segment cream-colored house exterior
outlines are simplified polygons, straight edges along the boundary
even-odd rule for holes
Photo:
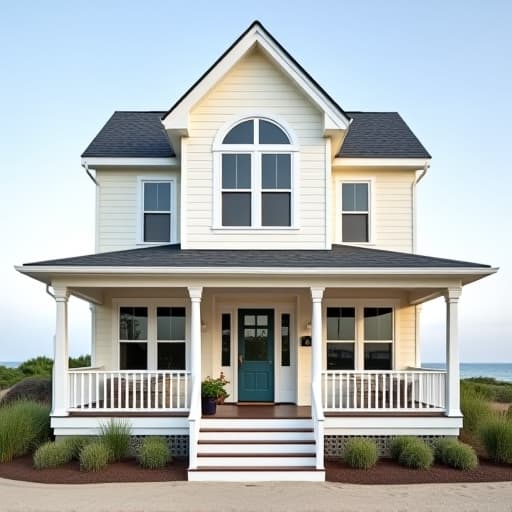
[[[345,112],[258,22],[254,22],[168,112],[116,112],[82,156],[82,164],[96,185],[96,246],[94,255],[26,264],[16,269],[50,286],[57,305],[52,426],[56,435],[97,434],[100,424],[111,417],[128,417],[135,435],[162,435],[172,437],[175,451],[188,454],[191,480],[324,480],[324,454],[333,454],[347,436],[370,435],[386,440],[395,435],[456,436],[462,424],[459,400],[459,362],[457,308],[463,286],[496,271],[489,266],[415,255],[415,205],[417,185],[429,168],[430,156],[397,113]],[[442,295],[447,299],[447,372],[422,369],[418,331],[419,305]],[[68,327],[67,304],[70,294],[90,302],[92,314],[92,368],[73,370],[67,368]],[[222,373],[229,380],[227,405],[219,406],[216,416],[201,417],[201,379]]]

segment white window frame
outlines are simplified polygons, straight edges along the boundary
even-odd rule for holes
[[[343,179],[338,181],[338,198],[339,210],[337,216],[339,220],[339,238],[341,243],[343,244],[359,246],[363,245],[375,245],[374,220],[374,213],[375,209],[374,202],[374,178],[371,177],[363,179]],[[368,215],[368,241],[364,242],[347,242],[343,240],[343,214],[364,214]],[[368,211],[344,211],[343,206],[343,184],[368,184]]]
[[[220,130],[215,139],[213,146],[213,217],[212,229],[222,231],[235,231],[239,233],[259,231],[286,231],[299,229],[299,214],[298,209],[299,187],[299,147],[290,129],[281,121],[276,120],[274,116],[267,116],[258,114],[238,117],[226,125]],[[222,226],[222,192],[249,192],[248,188],[236,190],[222,188],[222,154],[251,154],[251,226]],[[290,226],[263,226],[261,217],[262,197],[263,192],[277,192],[278,190],[262,188],[262,154],[290,154],[291,160],[291,189],[282,189],[282,192],[290,192]],[[256,121],[261,119],[271,123],[283,130],[290,140],[290,144],[223,144],[222,142],[227,133],[237,125],[245,121],[252,120]],[[254,140],[259,140],[259,122],[254,122]]]
[[[160,176],[137,176],[137,245],[147,245],[151,246],[167,244],[173,244],[177,243],[177,213],[176,180],[174,177]],[[170,217],[170,230],[168,242],[150,242],[144,241],[144,213],[169,213]],[[170,183],[170,211],[144,211],[144,185],[147,183]]]

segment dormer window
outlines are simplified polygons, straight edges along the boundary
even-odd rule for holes
[[[290,228],[295,226],[294,201],[294,168],[294,164],[297,148],[292,144],[290,136],[276,123],[268,119],[252,118],[240,122],[228,130],[219,144],[214,147],[215,155],[215,171],[216,179],[214,228],[258,228],[263,229]]]

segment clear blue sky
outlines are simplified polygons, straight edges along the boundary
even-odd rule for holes
[[[419,252],[486,263],[502,267],[499,274],[464,289],[461,304],[462,361],[512,361],[511,268],[512,259],[511,138],[512,101],[512,3],[461,1],[255,2],[71,1],[61,2],[2,2],[0,21],[0,89],[1,200],[0,309],[3,327],[0,342],[0,360],[19,360],[39,354],[50,354],[54,324],[54,303],[38,283],[16,273],[12,265],[37,260],[93,252],[94,188],[80,166],[80,154],[114,109],[164,109],[171,105],[254,19],[259,19],[346,110],[398,110],[434,156],[431,170],[419,187]],[[444,358],[444,306],[439,300],[424,307],[422,326],[424,361],[438,361]],[[71,300],[71,353],[89,352],[89,307],[77,300]]]

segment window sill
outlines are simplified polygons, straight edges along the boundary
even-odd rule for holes
[[[215,233],[218,232],[230,232],[236,234],[246,234],[256,232],[273,232],[280,231],[287,232],[294,231],[298,231],[301,229],[298,227],[286,227],[276,226],[254,227],[228,226],[222,226],[217,227],[212,227],[211,231]]]
[[[373,247],[377,245],[375,242],[351,242],[337,241],[333,243],[335,243],[340,244],[357,247]]]
[[[171,240],[172,241],[164,242],[147,242],[137,241],[136,244],[138,246],[157,246],[175,244],[179,243],[179,242]]]

